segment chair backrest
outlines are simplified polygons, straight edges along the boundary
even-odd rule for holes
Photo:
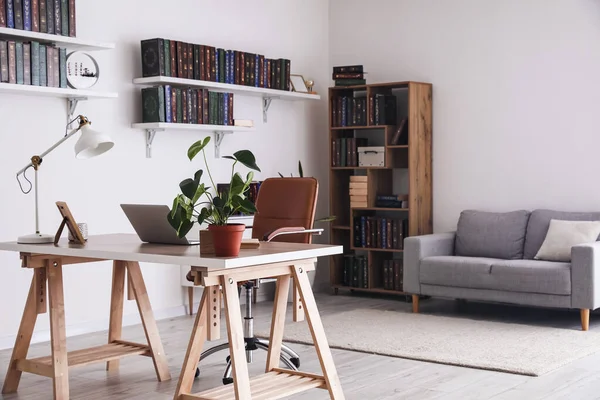
[[[318,191],[318,181],[314,178],[268,178],[261,184],[256,202],[257,211],[254,217],[252,237],[260,239],[274,230],[285,227],[302,227],[312,230],[315,216]],[[303,243],[311,243],[312,234],[294,234],[278,236],[272,241]]]

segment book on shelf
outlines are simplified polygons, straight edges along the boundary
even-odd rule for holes
[[[23,46],[23,83],[26,85],[31,85],[31,43],[24,43]]]
[[[0,82],[5,83],[9,82],[8,59],[8,41],[0,41]]]
[[[355,97],[341,96],[332,98],[331,119],[333,127],[362,126],[367,125],[367,97]]]
[[[394,133],[391,140],[391,145],[404,145],[408,144],[408,135],[403,135],[403,133],[407,130],[408,126],[408,118],[406,117],[402,119],[402,120],[397,128]]]
[[[374,111],[374,117],[373,125],[396,125],[397,121],[397,100],[395,95],[389,95],[378,94],[371,97],[370,101],[373,103]]]
[[[389,260],[383,260],[383,273],[384,289],[386,290],[403,291],[403,265],[402,260],[396,259]]]
[[[336,87],[345,86],[359,86],[366,85],[366,80],[364,79],[336,79],[335,81],[335,85]]]
[[[335,80],[351,80],[364,79],[364,73],[338,73],[334,72],[332,75],[332,79]]]
[[[341,138],[332,140],[332,167],[358,167],[358,155],[357,150],[359,146],[366,146],[369,141],[365,138]]]
[[[339,73],[364,73],[364,69],[363,65],[352,65],[350,66],[334,66],[333,68],[333,72],[334,74]]]
[[[355,237],[354,244],[356,248],[372,248],[394,250],[403,250],[403,238],[406,237],[408,226],[408,220],[402,219],[374,216],[360,216],[353,219],[353,230]],[[356,239],[357,233],[360,238],[360,242]]]
[[[364,175],[354,175],[350,176],[350,182],[359,183],[367,183],[368,181],[368,176]]]
[[[61,0],[54,0],[54,19],[55,25],[54,30],[56,35],[62,35],[62,19],[61,4]]]
[[[387,208],[408,208],[408,195],[407,194],[403,195],[376,195],[376,207]]]
[[[24,62],[23,58],[24,56],[23,47],[23,43],[21,42],[16,42],[16,83],[21,85],[24,84]]]
[[[369,288],[369,282],[368,265],[366,257],[348,254],[343,256],[342,277],[341,285],[345,286],[359,288]]]
[[[22,9],[23,22],[23,26],[24,30],[28,31],[32,31],[32,17],[31,0],[22,0],[23,10]]]
[[[23,0],[13,0],[14,23],[14,28],[22,30],[24,29],[23,10]]]

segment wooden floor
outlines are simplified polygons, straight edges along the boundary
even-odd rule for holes
[[[347,400],[380,399],[478,399],[600,399],[600,353],[582,359],[552,373],[536,378],[365,354],[334,349],[333,353]],[[181,317],[158,322],[173,379],[169,382],[157,383],[151,360],[142,356],[121,360],[121,370],[116,373],[106,373],[102,364],[71,371],[71,398],[88,400],[115,399],[163,400],[172,399],[193,321],[193,317]],[[504,321],[562,327],[575,330],[579,325],[579,315],[577,311],[550,310],[434,299],[420,301],[422,313]],[[411,305],[402,301],[353,295],[318,295],[317,300],[322,314],[331,314],[364,307],[410,311]],[[24,374],[18,394],[2,396],[5,400],[51,399],[50,379]],[[220,385],[226,354],[222,351],[203,362],[201,377],[195,381],[194,392]],[[69,338],[69,350],[106,343],[106,332]],[[318,361],[311,346],[292,345],[302,358],[302,370],[319,373]],[[272,303],[260,303],[255,310],[255,326],[268,325]],[[144,336],[140,326],[124,328],[125,340],[144,341]],[[306,400],[328,399],[326,391],[314,390],[291,398]],[[264,353],[256,352],[255,363],[250,366],[250,372],[256,374],[262,371],[266,357]],[[0,387],[5,373],[11,351],[0,351]],[[48,343],[34,345],[30,353],[32,357],[48,355]],[[600,329],[600,315],[592,315],[590,329]]]

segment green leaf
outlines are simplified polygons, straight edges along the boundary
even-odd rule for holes
[[[235,160],[241,163],[245,166],[251,169],[261,172],[260,168],[258,167],[256,163],[256,159],[254,155],[251,151],[247,150],[241,150],[236,152],[233,156]]]
[[[235,196],[242,195],[244,191],[245,187],[245,183],[244,181],[239,173],[235,173],[232,177],[230,187],[230,192],[232,196]]]
[[[200,184],[192,200],[192,203],[195,205],[198,201],[202,195],[204,195],[207,191],[207,189],[204,184]]]
[[[210,212],[206,207],[202,209],[197,219],[197,220],[200,225],[209,217],[210,213]]]
[[[210,136],[207,136],[207,137],[192,144],[188,150],[188,157],[190,161],[194,159],[196,155],[206,147],[210,141]]]
[[[300,160],[298,163],[298,164],[299,175],[302,179],[304,176],[302,165]]]
[[[194,224],[194,222],[189,220],[184,220],[186,221],[183,221],[178,231],[178,237],[181,238],[185,237],[188,232],[190,231]]]
[[[214,207],[220,210],[222,210],[226,204],[225,200],[218,196],[215,196],[213,199],[213,203]]]
[[[175,206],[171,213],[168,214],[167,219],[170,225],[177,231],[178,231],[180,226],[181,226],[181,214],[180,212],[181,208],[178,204],[177,206]]]
[[[193,199],[198,189],[199,182],[196,181],[190,178],[188,178],[181,182],[180,185],[181,192],[189,199]]]
[[[240,204],[240,208],[243,212],[248,213],[255,213],[257,210],[254,204],[248,199],[243,199]]]
[[[246,186],[249,186],[252,182],[254,177],[254,173],[251,171],[247,174],[246,181]]]

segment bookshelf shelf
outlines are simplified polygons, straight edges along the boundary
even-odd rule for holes
[[[256,130],[253,128],[222,125],[192,124],[166,123],[135,123],[130,126],[135,129],[146,130],[146,157],[151,159],[152,153],[152,146],[156,132],[161,132],[167,130],[200,131],[207,131],[215,133],[215,157],[220,158],[220,146],[225,135],[240,132],[250,132]]]
[[[105,92],[99,92],[88,90],[36,86],[5,83],[0,83],[0,93],[4,93],[35,96],[63,98],[77,100],[100,99],[111,99],[119,97],[117,93]]]
[[[42,33],[4,27],[0,27],[0,38],[11,40],[21,40],[30,41],[28,40],[38,41],[44,44],[53,44],[59,47],[64,47],[70,50],[97,51],[114,49],[115,45],[112,43],[103,43],[65,36]]]
[[[336,256],[331,259],[330,284],[337,294],[340,289],[359,292],[379,293],[386,295],[408,295],[402,291],[385,289],[389,283],[389,269],[385,272],[386,265],[393,264],[395,280],[401,273],[401,264],[405,251],[401,249],[362,247],[354,247],[356,217],[366,217],[367,223],[363,229],[373,235],[372,224],[387,218],[386,224],[391,220],[393,236],[387,234],[388,239],[401,240],[406,237],[432,233],[432,159],[432,84],[416,82],[393,82],[347,87],[333,87],[329,89],[330,115],[329,147],[330,161],[330,214],[338,216],[338,225],[331,226],[330,238],[332,244],[345,246],[347,256],[361,256],[357,274],[368,280],[368,288],[359,288],[342,285],[348,277],[348,257]],[[385,146],[385,167],[335,166],[331,165],[344,165],[337,147],[340,142],[351,138],[367,139],[367,146]],[[364,125],[366,121],[374,121],[373,111],[378,103],[374,100],[378,95],[395,96],[398,119],[387,121],[393,125]],[[332,105],[340,104],[339,97],[367,99],[356,102],[361,111],[358,117],[360,126],[331,126],[339,123],[339,109],[333,110]],[[375,207],[378,195],[399,195],[407,193],[408,206],[404,208]],[[366,207],[351,208],[350,192],[355,196],[366,196]],[[407,129],[398,130],[404,120],[408,121]],[[350,165],[356,165],[357,161],[352,153]],[[394,280],[392,287],[401,288],[401,283]],[[356,271],[357,261],[353,260],[352,270]],[[401,134],[406,141],[399,141],[397,133]],[[379,234],[380,225],[376,225],[375,235]],[[366,259],[366,271],[363,266],[362,256]],[[379,130],[372,134],[367,130]],[[393,142],[406,144],[388,144]]]

